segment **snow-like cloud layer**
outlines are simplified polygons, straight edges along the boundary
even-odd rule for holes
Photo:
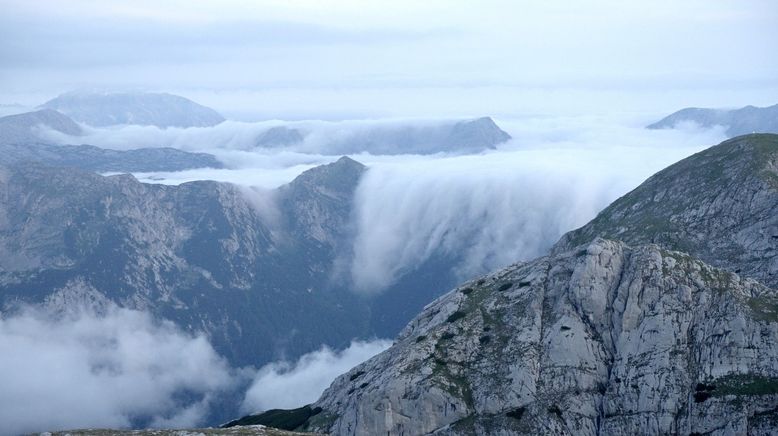
[[[345,350],[338,352],[326,347],[304,355],[295,362],[279,362],[266,365],[259,370],[245,397],[242,410],[247,413],[276,408],[295,408],[314,402],[336,377],[346,372],[353,367],[390,347],[393,342],[386,340],[376,340],[367,342],[355,341]]]
[[[529,117],[498,119],[497,124],[514,138],[492,150],[474,154],[388,155],[354,154],[350,156],[370,167],[357,189],[353,227],[356,231],[349,275],[357,289],[377,293],[435,254],[462,258],[456,272],[462,279],[520,260],[525,260],[543,254],[563,233],[586,223],[608,204],[666,166],[725,139],[723,128],[701,129],[691,124],[668,130],[649,130],[642,127],[651,119],[622,116],[551,117]],[[210,128],[170,129],[134,126],[105,129],[90,129],[83,141],[113,148],[161,145],[213,153],[226,163],[227,169],[200,169],[178,172],[136,173],[143,182],[176,184],[192,180],[209,179],[271,189],[288,182],[306,169],[338,159],[336,144],[367,131],[379,132],[396,127],[433,125],[441,120],[392,119],[331,122],[324,121],[243,123],[229,122]],[[256,137],[271,127],[282,125],[306,132],[305,141],[294,149],[256,148]]]
[[[18,434],[36,431],[93,427],[124,428],[138,423],[158,427],[184,427],[200,424],[207,416],[210,405],[220,394],[234,386],[236,375],[215,351],[204,336],[186,334],[168,322],[157,322],[143,312],[113,308],[100,315],[86,311],[55,314],[47,310],[30,308],[16,314],[0,318],[0,407],[0,434]]]
[[[224,410],[226,402],[253,379],[241,408],[252,412],[262,409],[293,407],[313,402],[336,377],[390,346],[391,341],[354,342],[346,350],[336,351],[326,348],[304,355],[296,363],[282,362],[269,364],[257,371],[251,368],[233,368],[216,353],[204,335],[185,333],[168,321],[159,321],[144,312],[113,307],[98,312],[68,306],[65,311],[28,307],[13,314],[0,317],[0,410],[0,436],[33,432],[83,428],[126,428],[138,425],[163,428],[186,428],[206,424],[213,407]],[[233,410],[227,416],[236,418],[240,410]]]

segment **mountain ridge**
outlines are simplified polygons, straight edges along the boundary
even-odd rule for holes
[[[40,107],[58,110],[79,122],[98,127],[127,124],[150,125],[162,128],[175,127],[211,127],[226,120],[214,110],[183,97],[167,93],[133,92],[102,92],[72,91],[58,96],[44,103]]]
[[[778,104],[766,107],[747,106],[737,109],[685,108],[673,113],[658,121],[647,126],[650,129],[662,129],[673,128],[678,124],[684,122],[692,122],[702,127],[709,128],[717,125],[726,127],[726,132],[729,138],[752,133],[778,133]]]
[[[749,135],[729,140],[670,166],[612,204],[586,226],[565,235],[548,255],[466,282],[429,304],[399,335],[392,347],[336,379],[310,408],[321,411],[297,428],[341,434],[642,434],[774,434],[778,418],[778,290],[756,280],[772,285],[773,256],[777,242],[778,183],[775,172],[778,155],[778,135]],[[739,243],[746,256],[728,257]],[[684,192],[687,203],[675,204]],[[710,238],[714,244],[692,244]],[[691,254],[671,248],[691,248]],[[601,238],[623,237],[627,242]]]

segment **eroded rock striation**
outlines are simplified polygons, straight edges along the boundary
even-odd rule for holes
[[[391,348],[339,377],[310,408],[320,411],[299,428],[342,434],[418,435],[523,434],[617,435],[622,434],[742,434],[765,435],[778,433],[778,292],[775,288],[775,255],[777,240],[778,135],[748,135],[722,143],[663,170],[604,210],[594,221],[562,238],[548,256],[516,265],[466,283],[433,302],[404,329]]]
[[[752,280],[712,267],[681,252],[666,251],[655,245],[631,247],[619,242],[598,239],[572,251],[519,264],[466,284],[432,303],[400,334],[392,348],[338,378],[315,405],[324,411],[310,420],[307,427],[339,434],[669,434],[715,433],[720,434],[772,434],[778,427],[778,293]]]

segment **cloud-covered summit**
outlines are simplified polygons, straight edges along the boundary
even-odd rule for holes
[[[40,107],[58,110],[79,122],[95,126],[107,126],[128,124],[143,125],[151,125],[163,128],[172,127],[202,127],[213,126],[224,121],[223,117],[214,110],[183,97],[166,93],[130,92],[98,92],[76,91],[63,94],[46,102]]]

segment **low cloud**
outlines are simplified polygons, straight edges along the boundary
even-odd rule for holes
[[[509,131],[516,139],[493,152],[467,156],[399,157],[376,157],[366,161],[370,167],[357,190],[356,199],[354,254],[350,273],[356,288],[368,293],[379,292],[436,254],[461,259],[455,270],[462,280],[515,262],[541,256],[564,233],[586,223],[611,202],[635,187],[652,174],[677,161],[724,139],[721,129],[702,130],[694,128],[664,131],[652,131],[596,119],[533,118],[509,123]]]
[[[682,125],[670,130],[649,130],[642,127],[654,120],[628,115],[615,118],[611,116],[534,116],[496,120],[498,125],[514,138],[487,152],[464,155],[441,153],[429,155],[375,155],[363,152],[350,156],[370,167],[357,190],[353,227],[356,231],[347,274],[358,290],[377,293],[426,260],[437,255],[461,258],[456,270],[461,279],[544,253],[563,233],[586,223],[600,210],[657,171],[693,153],[726,139],[723,128],[703,129],[693,125]],[[306,169],[336,160],[338,147],[354,139],[412,126],[434,126],[442,120],[426,119],[382,119],[347,121],[271,121],[248,123],[229,121],[210,128],[167,129],[145,126],[127,126],[104,129],[87,128],[88,133],[78,141],[119,149],[154,146],[165,146],[212,153],[227,165],[227,169],[199,169],[177,172],[137,173],[136,177],[145,182],[178,184],[187,181],[207,179],[272,189],[290,181]],[[304,143],[279,149],[257,148],[256,139],[261,133],[281,124],[305,132]],[[72,136],[58,140],[72,143]]]
[[[335,378],[391,346],[391,340],[376,340],[368,342],[355,341],[345,350],[337,352],[325,346],[317,351],[303,355],[295,362],[280,362],[267,365],[260,369],[246,394],[242,409],[246,414],[276,408],[295,408],[314,402]]]
[[[187,427],[202,423],[215,399],[222,393],[236,386],[236,374],[214,350],[204,336],[184,333],[169,322],[157,322],[144,312],[114,308],[101,315],[83,311],[63,315],[40,309],[27,308],[18,313],[0,318],[0,373],[0,434],[16,434],[48,430],[93,427],[124,428],[138,424],[156,427]]]

